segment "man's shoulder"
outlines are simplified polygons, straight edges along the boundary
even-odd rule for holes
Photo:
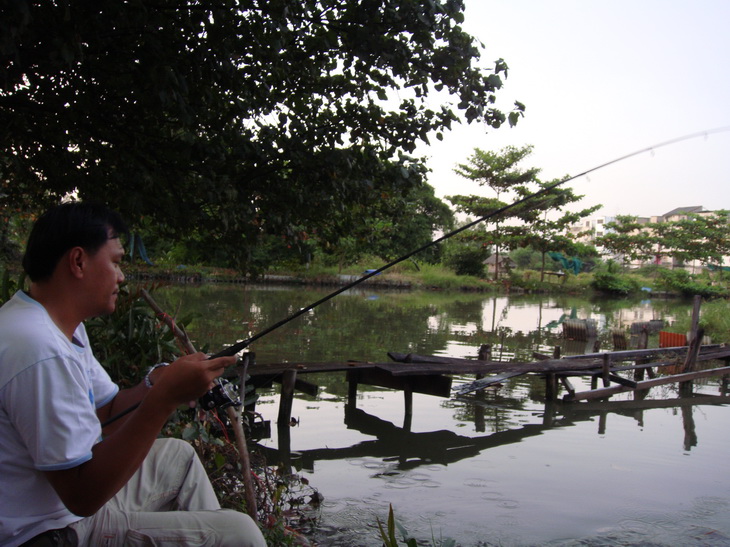
[[[68,347],[48,323],[48,317],[44,310],[16,294],[13,298],[0,308],[0,386],[4,385],[10,379],[27,368],[39,362],[66,354]]]

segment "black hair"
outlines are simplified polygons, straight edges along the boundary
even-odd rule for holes
[[[127,227],[118,213],[101,204],[88,202],[67,202],[49,209],[37,219],[31,231],[22,262],[23,268],[32,282],[46,281],[52,276],[61,257],[69,250],[75,247],[81,247],[90,254],[97,252],[108,240],[128,233]]]

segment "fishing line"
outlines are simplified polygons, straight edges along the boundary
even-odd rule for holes
[[[564,184],[609,166],[648,152],[653,153],[657,149],[681,142],[701,137],[707,138],[711,134],[730,131],[730,125],[717,128],[689,134],[646,147],[616,158],[549,185],[512,203],[495,210],[448,233],[376,269],[351,282],[250,337],[226,348],[215,354],[211,358],[234,355],[241,351],[257,340],[288,323],[327,301],[417,254],[478,224],[512,209],[528,201],[543,195]]]

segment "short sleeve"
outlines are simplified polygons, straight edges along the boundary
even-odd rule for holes
[[[79,362],[69,363],[59,358],[51,358],[39,362],[18,374],[6,387],[5,395],[9,416],[27,448],[36,469],[43,471],[67,469],[77,466],[92,458],[91,449],[100,438],[101,428],[95,409],[92,383]]]

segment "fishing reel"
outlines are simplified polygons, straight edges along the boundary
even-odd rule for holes
[[[238,407],[242,404],[235,385],[226,379],[218,378],[215,382],[215,386],[199,399],[199,403],[204,410],[209,411],[215,409],[224,409],[231,406]]]

